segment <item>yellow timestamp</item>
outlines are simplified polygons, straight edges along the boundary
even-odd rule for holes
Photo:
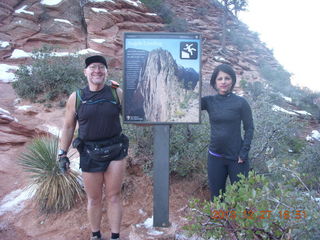
[[[292,219],[296,219],[298,220],[307,218],[307,214],[305,210],[281,210],[277,211],[265,210],[255,210],[257,211],[251,210],[246,210],[239,212],[232,210],[228,211],[222,210],[216,210],[216,209],[211,211],[211,219],[234,219],[238,218],[245,219],[251,219],[255,220],[262,219],[266,219],[275,218],[287,220]]]

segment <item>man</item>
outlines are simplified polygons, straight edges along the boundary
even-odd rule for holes
[[[120,226],[122,215],[122,207],[120,195],[122,183],[124,177],[126,164],[124,158],[127,154],[128,144],[128,140],[126,136],[121,134],[122,130],[120,122],[122,91],[120,88],[112,89],[112,87],[105,84],[106,78],[108,74],[107,63],[103,56],[97,55],[86,58],[84,73],[87,79],[88,85],[80,91],[72,93],[67,101],[66,110],[60,145],[59,155],[60,167],[67,171],[69,167],[69,162],[66,156],[74,135],[76,124],[78,121],[79,127],[78,137],[74,142],[80,154],[80,167],[82,171],[84,186],[88,201],[87,206],[87,211],[92,233],[91,240],[102,239],[100,229],[102,214],[102,197],[104,188],[108,202],[108,218],[111,231],[111,239],[119,239]]]

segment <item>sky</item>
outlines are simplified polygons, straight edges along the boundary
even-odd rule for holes
[[[293,74],[291,81],[293,85],[297,85],[303,87],[307,87],[314,91],[320,92],[320,76],[319,72],[320,68],[320,13],[319,15],[320,4],[320,0],[306,0],[302,1],[296,0],[248,0],[248,4],[247,11],[242,12],[238,15],[241,21],[248,25],[249,29],[259,34],[261,41],[265,42],[268,48],[272,49],[275,57],[284,68],[289,72]]]

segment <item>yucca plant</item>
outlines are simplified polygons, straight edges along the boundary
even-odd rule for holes
[[[84,192],[79,182],[79,174],[71,169],[67,174],[63,174],[59,169],[57,160],[58,142],[58,137],[36,137],[30,144],[26,146],[26,152],[20,155],[19,162],[25,171],[31,173],[30,175],[32,182],[36,187],[34,198],[42,212],[47,213],[56,213],[69,210],[74,206],[78,199],[83,197]]]

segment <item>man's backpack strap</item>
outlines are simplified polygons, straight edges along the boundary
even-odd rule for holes
[[[110,84],[111,88],[111,91],[114,98],[118,104],[120,104],[119,95],[118,97],[117,88],[119,87],[119,83],[115,81],[111,80],[110,79],[111,86]]]
[[[111,86],[110,84],[111,90],[111,92],[113,97],[115,101],[114,102],[112,101],[114,104],[121,104],[120,101],[117,91],[117,89],[119,86],[119,84],[117,82],[110,80]],[[87,101],[84,101],[82,98],[82,93],[83,89],[77,89],[76,92],[76,101],[75,105],[76,113],[82,103],[87,103]],[[88,104],[94,104],[103,101],[107,101],[104,99],[100,100],[98,100],[94,102],[90,102],[89,100]]]
[[[76,113],[79,108],[82,101],[81,95],[82,93],[82,89],[77,89],[76,92],[76,103],[75,107],[76,111]]]

